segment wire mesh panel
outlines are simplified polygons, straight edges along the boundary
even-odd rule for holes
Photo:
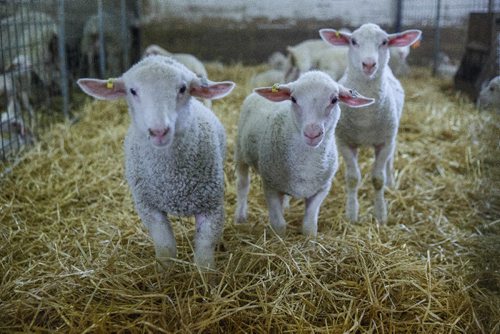
[[[12,161],[22,149],[32,143],[52,124],[70,117],[69,109],[75,106],[79,90],[75,83],[79,77],[91,76],[98,77],[118,76],[136,59],[140,51],[138,44],[138,0],[107,1],[99,0],[92,1],[80,0],[69,1],[59,0],[12,0],[0,2],[0,161]]]
[[[60,115],[54,98],[61,90],[60,80],[61,75],[57,45],[58,39],[58,29],[55,18],[43,11],[43,7],[50,1],[11,1],[0,3],[0,64],[1,74],[0,79],[1,111],[0,144],[0,155],[3,160],[20,150],[23,146],[33,141],[39,131]]]
[[[416,50],[414,60],[421,65],[428,65],[437,66],[441,64],[448,65],[457,65],[464,51],[465,42],[467,34],[469,14],[472,12],[480,12],[485,13],[489,11],[500,11],[500,1],[482,0],[424,0],[418,1],[406,0],[402,0],[402,25],[407,27],[410,26],[419,28],[423,30],[423,39],[420,50]]]

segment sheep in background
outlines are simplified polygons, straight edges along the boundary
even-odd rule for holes
[[[285,82],[291,82],[297,79],[301,74],[313,69],[318,69],[318,56],[321,52],[329,49],[329,46],[323,41],[319,39],[313,39],[309,40],[306,40],[296,45],[287,47],[288,57],[288,67],[285,74]]]
[[[289,64],[288,63],[288,59],[283,53],[276,51],[271,54],[268,59],[268,63],[271,69],[279,70],[280,71],[284,71],[288,68]]]
[[[122,45],[121,33],[120,28],[120,24],[117,17],[109,14],[104,14],[103,17],[104,25],[103,25],[105,61],[106,76],[115,76],[119,75],[124,64],[122,54],[124,49]],[[83,58],[82,64],[87,68],[87,72],[90,77],[95,77],[99,71],[99,54],[100,50],[99,45],[99,17],[97,14],[89,17],[84,26],[80,46]]]
[[[390,48],[390,56],[389,65],[394,75],[399,76],[403,76],[409,74],[410,68],[408,64],[407,59],[410,53],[410,46],[404,46],[402,47],[394,47]]]
[[[271,69],[255,74],[250,80],[250,87],[258,87],[269,86],[275,83],[284,82],[285,80],[285,72],[289,66],[288,59],[285,55],[280,52],[273,52],[269,57],[267,63]]]
[[[302,75],[296,82],[257,89],[244,100],[239,122],[235,154],[237,181],[237,206],[235,216],[235,223],[244,223],[247,219],[247,199],[250,181],[249,166],[257,171],[261,178],[269,212],[269,219],[272,227],[277,234],[284,235],[287,226],[283,216],[283,202],[286,195],[305,199],[306,210],[301,231],[306,235],[317,236],[317,222],[320,206],[329,191],[333,177],[337,169],[337,153],[334,134],[336,125],[340,115],[339,101],[354,108],[372,104],[373,100],[356,94],[333,81],[327,74],[317,71],[312,71]]]
[[[328,49],[321,51],[317,56],[317,68],[331,76],[334,80],[338,81],[343,75],[347,67],[348,59],[348,48],[343,47],[335,48],[328,47]]]
[[[481,90],[479,96],[477,100],[477,108],[481,110],[485,109],[486,110],[491,110],[497,112],[495,113],[500,113],[500,76],[496,76],[489,81]]]
[[[359,208],[357,196],[357,192],[361,177],[357,160],[358,148],[365,146],[373,147],[375,154],[375,159],[372,172],[372,181],[375,192],[375,217],[379,223],[384,224],[387,220],[387,211],[384,195],[384,185],[393,186],[393,163],[397,134],[404,103],[404,91],[400,83],[393,74],[388,64],[390,47],[399,47],[408,46],[417,41],[422,32],[418,30],[408,30],[400,33],[388,34],[377,25],[369,23],[363,25],[352,33],[344,33],[331,29],[320,29],[320,36],[331,45],[349,46],[349,62],[345,74],[339,82],[343,85],[357,88],[361,94],[375,98],[375,103],[368,107],[366,112],[361,113],[348,107],[343,111],[338,124],[336,132],[338,147],[346,164],[346,180],[347,190],[346,217],[353,222],[357,221]]]
[[[287,67],[285,71],[285,81],[290,82],[295,80],[303,73],[315,69],[323,71],[330,75],[334,80],[338,80],[342,75],[347,65],[347,48],[338,48],[334,50],[326,43],[320,39],[312,39],[301,42],[296,45],[287,47],[288,56]],[[340,32],[350,33],[350,30],[346,28],[340,28]]]
[[[59,66],[58,46],[58,30],[54,20],[49,15],[42,12],[33,11],[23,7],[12,16],[4,18],[0,21],[0,38],[3,50],[15,50],[19,45],[23,47],[24,56],[32,62],[32,72],[41,82],[45,89],[60,91],[61,73]],[[5,66],[6,69],[14,64],[8,62]],[[36,30],[33,26],[33,22],[36,22]],[[12,59],[13,63],[16,60]]]
[[[438,54],[437,61],[436,72],[437,76],[438,76],[445,79],[452,80],[454,77],[458,69],[458,65],[454,64],[453,62],[448,55],[444,52],[440,51]]]
[[[194,56],[190,54],[182,53],[172,53],[157,45],[153,44],[148,46],[143,53],[143,58],[152,55],[160,55],[172,57],[174,59],[185,66],[193,72],[200,78],[207,78],[208,76],[206,69],[203,63]]]
[[[275,83],[284,82],[285,78],[284,77],[285,75],[283,71],[278,70],[274,69],[271,69],[257,74],[253,76],[250,80],[250,86],[253,87],[258,87],[269,86]]]
[[[198,266],[214,268],[214,249],[222,233],[224,220],[224,181],[225,131],[222,125],[212,111],[192,97],[211,99],[221,98],[230,93],[234,86],[233,82],[213,82],[201,79],[183,65],[168,57],[160,56],[150,56],[143,59],[118,78],[113,80],[83,79],[78,80],[79,86],[88,94],[96,98],[111,100],[126,97],[132,121],[125,140],[125,158],[126,176],[134,199],[136,210],[147,228],[154,242],[157,257],[163,265],[168,265],[168,260],[176,255],[176,242],[167,214],[183,216],[195,216],[196,225],[194,261]]]
[[[13,59],[10,65],[0,77],[0,96],[6,105],[6,111],[1,114],[0,121],[1,133],[3,138],[10,137],[13,141],[15,136],[21,145],[31,139],[26,135],[30,134],[29,128],[34,129],[36,120],[34,111],[29,98],[29,94],[31,89],[32,69],[32,64],[28,57],[20,55]],[[27,116],[23,113],[22,108],[28,112],[29,126],[28,128],[24,119]]]

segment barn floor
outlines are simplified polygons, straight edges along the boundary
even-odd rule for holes
[[[12,172],[0,179],[0,332],[210,332],[445,333],[500,333],[500,238],[498,116],[476,111],[471,103],[453,91],[450,84],[430,77],[429,70],[417,69],[403,81],[407,97],[395,163],[397,188],[386,191],[390,218],[387,226],[377,226],[374,221],[370,177],[371,151],[361,151],[363,183],[359,193],[361,221],[357,224],[346,223],[344,216],[343,163],[320,213],[318,238],[310,241],[298,233],[304,204],[294,200],[285,216],[290,225],[286,237],[281,240],[267,229],[267,212],[257,177],[253,177],[250,198],[249,225],[240,227],[233,226],[232,219],[235,202],[235,181],[232,158],[239,106],[250,89],[245,83],[263,66],[249,67],[234,64],[223,69],[213,66],[208,68],[212,80],[233,80],[239,85],[231,95],[214,103],[214,110],[225,125],[228,135],[228,151],[226,165],[226,225],[222,244],[217,254],[217,270],[213,273],[201,273],[192,264],[193,218],[173,219],[178,245],[178,259],[168,272],[160,272],[155,262],[153,245],[134,210],[130,194],[123,175],[123,139],[129,122],[125,104],[92,101],[76,112],[81,118],[80,123],[56,125],[35,148],[26,154]]]

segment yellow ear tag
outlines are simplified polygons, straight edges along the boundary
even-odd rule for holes
[[[340,34],[339,31],[336,31],[336,37],[339,38],[340,38]]]
[[[113,89],[114,85],[114,79],[110,78],[109,78],[106,83],[106,88],[111,89]]]
[[[280,84],[276,83],[271,87],[271,92],[273,93],[277,93],[279,90],[279,85]]]

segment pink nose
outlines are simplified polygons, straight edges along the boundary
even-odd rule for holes
[[[167,128],[161,128],[153,129],[149,128],[148,131],[150,136],[153,137],[161,139],[167,135],[169,131],[169,127],[165,127]]]
[[[304,132],[304,136],[310,139],[315,139],[323,135],[323,131],[319,128],[313,127],[310,128],[305,130]]]
[[[363,68],[368,70],[371,71],[376,65],[376,63],[371,61],[365,61],[367,62],[362,62]]]

